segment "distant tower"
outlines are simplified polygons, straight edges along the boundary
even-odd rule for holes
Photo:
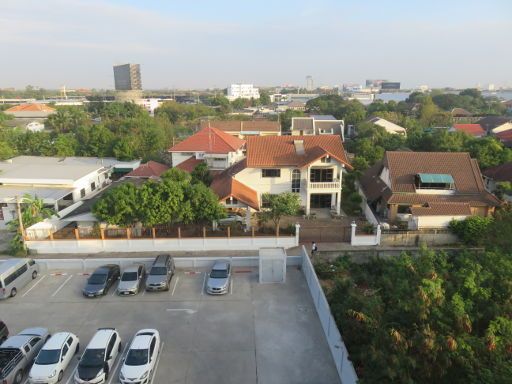
[[[142,97],[142,86],[140,68],[140,64],[125,64],[113,66],[116,95],[117,99],[125,101],[134,100]]]
[[[312,91],[314,90],[314,86],[313,79],[311,75],[307,75],[309,76],[306,76],[306,90],[308,91]]]

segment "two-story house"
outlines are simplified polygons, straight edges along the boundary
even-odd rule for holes
[[[333,115],[311,115],[307,117],[293,117],[291,125],[291,134],[295,136],[320,135],[340,135],[344,140],[344,121],[336,119]]]
[[[250,137],[247,140],[245,159],[216,176],[211,186],[225,205],[231,208],[250,208],[257,210],[261,207],[265,207],[266,203],[262,197],[265,194],[279,194],[285,192],[291,192],[299,194],[303,206],[307,215],[313,208],[326,208],[340,214],[341,190],[341,182],[344,169],[351,167],[346,157],[340,135],[319,135],[317,136],[282,136]]]
[[[191,171],[200,163],[205,161],[211,171],[220,171],[229,167],[244,158],[244,153],[245,141],[213,127],[205,127],[195,134],[178,143],[168,150],[171,154],[172,166],[180,168],[186,171]]]
[[[488,216],[494,212],[495,207],[500,205],[500,201],[485,189],[483,179],[477,161],[471,158],[469,153],[441,152],[414,152],[388,151],[382,159],[364,173],[360,180],[360,192],[364,201],[380,220],[389,222],[406,221],[409,229],[434,228],[447,227],[451,219],[463,219],[471,215]]]

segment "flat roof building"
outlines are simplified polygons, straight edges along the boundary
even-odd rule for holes
[[[124,64],[122,65],[117,65],[113,67],[114,72],[115,88],[117,91],[121,91],[142,90],[142,86],[140,68],[140,64]]]

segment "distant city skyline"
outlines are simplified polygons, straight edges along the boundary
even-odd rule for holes
[[[384,79],[401,82],[403,88],[413,88],[426,84],[432,87],[473,87],[479,84],[512,87],[512,51],[506,47],[512,35],[509,18],[512,13],[512,2],[505,0],[467,0],[412,2],[404,0],[387,1],[369,0],[363,3],[354,1],[319,0],[313,3],[302,0],[261,1],[256,4],[247,2],[197,0],[192,4],[169,1],[99,0],[59,0],[31,1],[1,0],[0,5],[0,38],[3,54],[0,88],[23,88],[27,85],[56,89],[63,85],[74,88],[91,88],[114,89],[113,64],[140,63],[144,89],[182,88],[225,88],[232,83],[248,83],[263,87],[290,84],[306,87],[306,76],[312,76],[315,86],[331,86],[352,83],[364,84],[367,79]]]

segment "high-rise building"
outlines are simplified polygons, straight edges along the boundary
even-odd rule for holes
[[[306,75],[306,90],[309,91],[313,91],[314,89],[314,85],[312,76],[308,75],[307,77]]]
[[[142,90],[141,76],[139,64],[125,64],[121,65],[117,65],[113,67],[114,71],[115,89],[118,91],[123,91]]]

